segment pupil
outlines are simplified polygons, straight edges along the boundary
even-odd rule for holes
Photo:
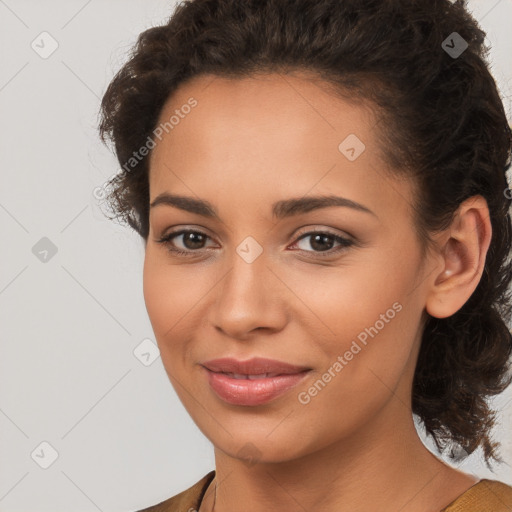
[[[331,235],[327,235],[317,234],[319,235],[314,235],[311,244],[312,247],[321,251],[330,249],[332,247],[327,247],[327,248],[323,245],[317,246],[317,241],[321,240],[321,243],[325,243],[331,240],[331,243],[328,245],[332,245]]]
[[[184,243],[186,247],[190,249],[197,248],[201,248],[201,244],[202,242],[201,238],[203,238],[201,234],[197,233],[185,233],[184,239]],[[200,240],[198,241],[193,239],[196,238]],[[189,242],[191,242],[192,247],[189,243]],[[199,244],[198,246],[193,243]]]

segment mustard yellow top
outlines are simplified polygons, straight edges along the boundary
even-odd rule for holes
[[[512,487],[496,480],[482,479],[470,488],[449,505],[439,512],[512,512]],[[191,487],[172,497],[158,504],[137,512],[196,512],[199,507],[207,488],[215,476],[215,470],[212,470]]]

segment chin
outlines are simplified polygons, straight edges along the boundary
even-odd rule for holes
[[[276,423],[272,421],[272,425],[267,428],[257,431],[253,428],[248,430],[238,429],[236,435],[230,436],[227,432],[220,437],[218,428],[211,437],[208,432],[203,432],[213,444],[215,448],[233,458],[244,461],[250,466],[259,463],[279,463],[294,460],[307,454],[311,445],[297,432],[286,431],[282,425],[276,429]],[[282,430],[277,433],[274,429]]]

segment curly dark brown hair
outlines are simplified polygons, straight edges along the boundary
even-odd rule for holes
[[[99,132],[104,143],[112,142],[122,170],[110,180],[107,202],[116,217],[129,225],[146,241],[149,233],[149,155],[137,158],[137,165],[132,164],[135,152],[151,139],[164,103],[179,86],[201,73],[242,79],[258,72],[284,73],[296,70],[314,73],[346,100],[371,102],[384,129],[376,130],[384,159],[395,172],[410,176],[417,188],[414,207],[416,230],[425,248],[432,242],[431,234],[448,227],[458,206],[469,197],[481,195],[487,200],[492,228],[492,237],[482,277],[475,291],[461,309],[448,318],[439,319],[426,314],[423,335],[413,384],[412,409],[442,453],[447,447],[463,453],[463,458],[481,446],[488,468],[490,459],[503,462],[490,435],[497,413],[488,405],[488,398],[505,390],[512,380],[509,374],[512,338],[508,327],[512,310],[509,284],[512,279],[510,201],[506,173],[511,164],[512,134],[497,87],[487,65],[489,47],[484,44],[485,34],[467,9],[465,0],[222,0],[190,0],[179,3],[166,24],[142,31],[127,61],[110,83],[101,102]]]

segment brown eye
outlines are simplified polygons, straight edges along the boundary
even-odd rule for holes
[[[205,248],[204,244],[210,237],[204,233],[196,230],[179,230],[181,231],[172,232],[157,240],[158,243],[165,245],[170,252],[186,256],[193,255],[194,252],[200,252],[200,250]],[[178,239],[182,238],[181,242],[182,248],[175,245],[174,239]]]
[[[308,240],[308,242],[302,245],[311,247],[312,250],[302,247],[298,247],[302,252],[317,253],[320,257],[325,255],[321,253],[326,253],[325,256],[331,256],[349,247],[355,243],[351,240],[327,231],[319,231],[315,231],[306,233],[301,236],[294,245],[297,245],[304,240]],[[339,247],[332,249],[335,243],[339,243]]]
[[[204,244],[205,240],[205,236],[201,233],[189,231],[190,232],[185,232],[181,234],[183,243],[187,249],[201,249]]]

